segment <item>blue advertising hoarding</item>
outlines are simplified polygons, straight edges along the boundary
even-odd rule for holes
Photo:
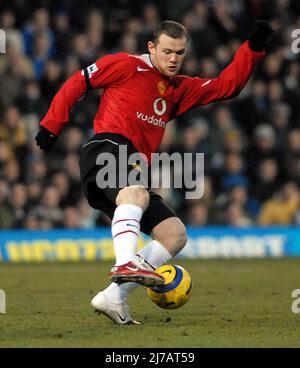
[[[97,230],[64,230],[42,231],[0,231],[0,262],[31,262],[54,261],[89,261],[114,259],[114,252],[110,228],[102,228]],[[178,256],[178,258],[250,258],[296,256],[300,256],[300,227],[245,228],[213,227],[188,228],[188,242],[186,246]],[[140,237],[139,242],[139,248],[147,242],[147,237]]]

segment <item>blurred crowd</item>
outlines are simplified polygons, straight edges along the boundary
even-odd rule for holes
[[[205,158],[204,196],[199,200],[184,200],[184,190],[160,190],[187,225],[194,226],[221,224],[242,227],[253,225],[300,224],[300,218],[300,86],[300,55],[292,51],[292,30],[300,28],[300,2],[296,0],[223,0],[190,1],[186,0],[144,1],[139,0],[35,1],[12,0],[8,2],[0,2],[0,27],[6,34],[6,53],[0,55],[0,229],[20,228],[35,229],[68,228],[92,228],[109,224],[107,217],[101,212],[90,208],[81,191],[78,162],[78,154],[81,146],[93,135],[92,122],[98,107],[101,90],[91,91],[77,103],[71,113],[70,122],[50,154],[45,154],[36,147],[34,139],[41,119],[47,110],[52,98],[65,80],[77,70],[92,63],[103,55],[120,51],[136,54],[144,53],[152,32],[161,21],[168,19],[176,20],[184,24],[190,35],[189,51],[182,73],[193,76],[214,77],[229,63],[240,44],[245,40],[255,19],[267,19],[276,32],[268,48],[268,55],[242,93],[235,99],[194,109],[169,124],[161,147],[161,152],[204,152]]]

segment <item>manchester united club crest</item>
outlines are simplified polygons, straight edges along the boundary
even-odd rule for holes
[[[157,87],[159,92],[162,96],[165,92],[166,90],[166,88],[165,84],[161,81],[159,81]]]

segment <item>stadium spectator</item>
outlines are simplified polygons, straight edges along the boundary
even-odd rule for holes
[[[53,186],[48,186],[43,192],[41,200],[40,205],[37,206],[33,212],[35,216],[36,216],[46,223],[49,228],[60,227],[62,224],[64,215],[62,209],[59,208],[59,204],[61,199],[59,191]]]
[[[75,229],[80,228],[80,223],[79,212],[77,207],[70,206],[65,208],[63,213],[63,217],[62,226],[67,229]]]
[[[221,192],[222,192],[239,185],[244,186],[248,186],[249,182],[247,178],[244,173],[244,161],[240,154],[228,153],[225,157],[224,171],[220,178],[220,188]]]
[[[235,227],[247,227],[251,225],[252,223],[251,219],[246,215],[244,210],[241,206],[237,204],[231,203],[228,208],[226,212],[226,220],[225,225],[227,225]]]
[[[27,189],[25,185],[16,183],[18,184],[13,185],[11,190],[10,197],[10,209],[13,216],[13,222],[12,227],[15,228],[21,228],[26,218],[26,213],[27,193]]]
[[[253,189],[253,194],[256,199],[260,202],[260,204],[264,202],[274,195],[278,188],[279,180],[279,171],[277,161],[271,158],[266,158],[259,163],[257,170],[257,175],[254,182]]]
[[[51,57],[55,56],[56,50],[56,46],[55,37],[53,32],[49,25],[50,21],[50,17],[49,10],[45,8],[37,8],[34,12],[32,17],[22,30],[25,51],[27,55],[32,56],[34,55],[35,42],[36,38],[42,35],[44,36],[43,43],[47,38],[47,57]]]
[[[300,204],[300,193],[296,183],[291,181],[286,183],[281,187],[279,191],[273,198],[269,200],[262,206],[258,219],[258,223],[261,225],[285,225],[292,224],[296,222],[296,215],[299,210]]]
[[[186,225],[188,226],[195,227],[199,227],[204,226],[208,224],[208,208],[205,202],[199,201],[199,202],[190,206],[188,210],[187,217],[185,220]]]

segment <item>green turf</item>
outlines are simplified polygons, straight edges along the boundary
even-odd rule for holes
[[[0,314],[0,347],[300,347],[300,314],[293,314],[291,310],[291,291],[300,287],[300,259],[261,260],[214,260],[176,261],[189,270],[193,279],[193,293],[190,301],[180,309],[173,311],[165,311],[154,305],[147,297],[146,290],[141,288],[135,291],[129,299],[133,316],[144,323],[140,326],[117,326],[105,317],[95,315],[89,305],[91,297],[107,283],[107,273],[111,263],[25,264],[0,264],[0,288],[5,290],[7,295],[7,314]]]

